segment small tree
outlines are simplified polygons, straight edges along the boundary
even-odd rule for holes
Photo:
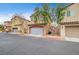
[[[0,31],[4,31],[4,27],[1,23],[0,27]]]
[[[38,22],[39,14],[40,16],[40,11],[39,7],[36,7],[32,16],[32,20],[36,23]]]

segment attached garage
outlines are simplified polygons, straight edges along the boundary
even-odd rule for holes
[[[77,22],[66,22],[64,23],[65,22],[61,23],[61,28],[60,26],[61,29],[60,34],[64,39],[64,40],[68,41],[79,42],[79,23]]]
[[[30,25],[29,26],[29,34],[35,36],[43,36],[45,33],[45,29],[44,31],[45,25],[40,25],[32,24]]]
[[[66,26],[65,29],[65,35],[66,37],[70,37],[79,38],[79,26]]]
[[[43,34],[43,28],[35,27],[33,28],[31,28],[31,30],[30,34],[34,35],[38,35],[42,36]]]
[[[18,32],[18,28],[13,28],[13,32],[16,32],[14,33]]]

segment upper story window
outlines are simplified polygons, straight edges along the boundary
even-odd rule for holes
[[[70,11],[67,11],[67,16],[70,16]]]
[[[68,10],[67,12],[67,16],[75,16],[76,15],[76,11],[70,11]]]

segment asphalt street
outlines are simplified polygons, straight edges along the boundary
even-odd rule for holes
[[[78,42],[74,42],[62,41],[58,41],[54,39],[55,40],[51,39],[53,40],[41,38],[29,36],[22,36],[15,34],[0,33],[0,55],[79,55],[79,43]]]

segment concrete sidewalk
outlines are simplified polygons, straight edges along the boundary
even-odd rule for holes
[[[45,36],[44,37],[44,38],[48,38],[52,40],[63,40],[64,38],[60,36],[55,36],[47,35]]]
[[[40,38],[43,38],[51,40],[61,40],[74,42],[79,42],[79,38],[74,38],[64,37],[66,38],[59,36],[55,36],[47,35],[43,36],[37,35],[27,34],[29,35],[23,34],[20,33],[19,35],[24,36],[28,36]]]
[[[18,35],[23,36],[28,36],[41,38],[46,38],[52,40],[63,40],[64,38],[60,36],[56,36],[46,35],[45,36],[39,35],[35,35],[29,34],[17,33]],[[12,34],[17,34],[15,33],[9,33]]]
[[[63,40],[67,41],[78,42],[79,42],[79,38],[75,38],[69,37],[65,37],[65,39]]]

